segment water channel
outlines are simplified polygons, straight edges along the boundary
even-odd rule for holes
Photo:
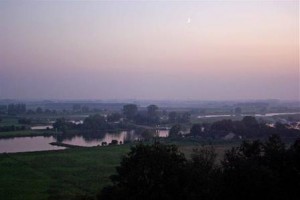
[[[118,144],[122,144],[127,141],[132,141],[142,139],[142,135],[135,133],[135,131],[124,131],[117,133],[109,133],[86,135],[78,135],[56,136],[44,136],[26,137],[22,137],[8,138],[0,139],[0,153],[28,152],[36,151],[57,150],[66,149],[63,147],[52,145],[49,143],[57,142],[61,142],[65,144],[80,146],[85,147],[100,146],[104,144],[108,144],[115,140]],[[160,130],[156,132],[156,136],[161,137],[167,137],[168,133],[168,130]]]

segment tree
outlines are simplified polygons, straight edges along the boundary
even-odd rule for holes
[[[242,121],[246,127],[246,128],[257,129],[259,128],[259,125],[255,117],[249,116],[245,116],[242,120]]]
[[[113,114],[109,114],[107,117],[107,121],[110,122],[116,122],[120,121],[121,117],[122,117],[120,113],[111,113]]]
[[[30,109],[26,111],[28,112],[25,114],[31,114],[29,115],[35,114],[35,111],[34,111]]]
[[[234,114],[237,116],[241,116],[242,112],[242,109],[240,107],[236,107],[234,111]]]
[[[189,112],[185,112],[181,114],[180,118],[180,122],[182,123],[186,123],[190,122],[190,118],[191,114]]]
[[[30,125],[31,123],[31,119],[25,118],[20,118],[18,121],[19,124],[23,124]]]
[[[177,112],[173,112],[175,111],[171,112],[168,114],[170,124],[171,123],[175,123],[177,120]]]
[[[175,138],[180,136],[181,127],[180,124],[175,124],[177,125],[172,126],[170,130],[169,129],[169,133],[168,137]]]
[[[206,147],[202,147],[194,149],[191,155],[191,160],[187,168],[188,185],[187,188],[189,195],[187,199],[191,200],[206,199],[217,199],[220,186],[218,185],[220,181],[221,176],[220,175],[220,170],[215,164],[217,155],[214,148],[211,146]]]
[[[186,199],[190,200],[207,199],[221,200],[222,199],[231,199],[235,200],[240,199],[250,200],[255,199],[272,199],[276,200],[291,199],[298,199],[300,194],[300,140],[298,140],[287,149],[281,140],[278,136],[271,136],[265,143],[258,140],[250,141],[244,141],[239,147],[234,147],[226,152],[224,157],[220,164],[216,164],[216,153],[212,147],[202,147],[194,149],[191,155],[191,159],[187,160],[182,153],[179,152],[176,146],[157,143],[151,145],[139,144],[131,148],[131,151],[123,158],[119,167],[117,167],[117,174],[112,176],[113,185],[104,188],[97,198],[111,200],[129,199],[134,200],[140,199],[147,200],[162,199],[166,200],[177,199]]]
[[[82,106],[81,111],[85,113],[89,112],[89,110],[90,110],[88,106],[84,105],[86,106]]]
[[[154,105],[149,105],[147,108],[147,112],[149,117],[156,117],[157,115],[158,106]]]
[[[60,119],[56,119],[55,124],[54,122],[53,127],[55,130],[64,132],[69,128],[68,124],[69,125],[66,120],[65,118],[58,118]]]
[[[191,129],[190,132],[190,134],[194,136],[195,137],[196,136],[200,136],[202,132],[202,126],[199,124],[194,124]]]
[[[5,105],[0,105],[0,114],[7,114],[7,106]]]
[[[7,108],[7,113],[10,115],[20,114],[24,114],[26,111],[26,105],[24,104],[9,104]]]
[[[157,110],[158,112],[158,106],[154,105],[149,105],[147,108],[147,114],[146,118],[147,118],[146,120],[148,124],[155,124],[159,123],[159,118]]]
[[[169,116],[169,122],[172,123],[188,123],[190,120],[190,113],[188,112],[179,113],[172,111],[174,112],[170,112],[168,116]]]
[[[285,168],[285,165],[286,149],[284,142],[283,143],[278,135],[271,135],[268,140],[264,143],[263,147],[264,151],[264,155],[266,158],[265,162],[269,162],[267,164],[272,168],[278,169]]]
[[[184,192],[181,193],[177,191],[184,191],[186,177],[184,175],[185,167],[187,161],[182,153],[179,152],[176,146],[172,145],[164,145],[159,143],[155,143],[151,145],[138,144],[137,146],[132,147],[130,152],[123,158],[119,167],[117,167],[117,174],[111,177],[114,186],[110,186],[103,189],[98,199],[129,199],[134,200],[145,199],[143,200],[152,199],[163,199],[167,200],[176,199],[183,199]]]
[[[76,112],[77,111],[81,111],[81,104],[73,104],[72,109],[72,110]]]
[[[90,130],[102,130],[106,129],[108,125],[106,121],[105,117],[98,114],[94,115],[92,115],[86,118],[85,119],[83,123],[83,128]]]
[[[263,143],[257,140],[253,141],[244,141],[240,147],[235,147],[225,153],[224,159],[222,162],[223,174],[222,195],[224,199],[258,199],[274,199],[278,200],[285,199],[298,199],[300,193],[298,189],[300,185],[300,154],[295,153],[295,146],[297,150],[297,140],[288,150],[278,135],[272,135],[267,141]]]
[[[124,105],[123,108],[123,113],[127,119],[132,120],[133,120],[135,116],[137,113],[138,109],[136,104],[126,104],[128,105]]]
[[[228,131],[233,131],[233,124],[232,120],[228,119],[229,120],[223,119],[225,120],[218,121],[213,123],[211,127],[213,131],[214,130],[221,131],[225,131],[230,132]]]
[[[141,134],[141,136],[145,141],[149,141],[151,139],[155,136],[155,131],[153,130],[149,130],[148,129],[141,131],[140,136]]]
[[[36,113],[38,114],[42,114],[43,112],[42,108],[41,107],[37,107],[39,108],[36,108]]]

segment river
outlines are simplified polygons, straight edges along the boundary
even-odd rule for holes
[[[80,146],[85,147],[100,146],[104,144],[104,143],[108,144],[115,140],[116,140],[118,144],[122,144],[127,141],[132,141],[142,139],[142,135],[135,133],[135,131],[123,131],[118,133],[106,133],[99,135],[88,135],[84,136],[80,135],[52,136],[21,137],[0,139],[0,153],[4,153],[27,152],[37,151],[56,150],[60,150],[65,149],[65,147],[61,147],[49,144],[55,142],[61,142],[65,144]],[[160,130],[156,132],[158,137],[168,137],[168,130]]]
[[[240,116],[247,116],[264,117],[270,117],[284,115],[291,115],[300,114],[300,112],[292,112],[288,113],[274,113],[258,114],[243,114]],[[199,118],[210,118],[227,117],[233,117],[236,115],[224,114],[213,114],[211,115],[201,115],[196,117]]]

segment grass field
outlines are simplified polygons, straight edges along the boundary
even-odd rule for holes
[[[14,131],[0,132],[0,138],[11,137],[16,137],[31,136],[40,135],[41,133],[41,132],[29,130],[21,130],[19,131]]]
[[[38,152],[30,153],[6,154],[0,154],[0,199],[11,200],[40,200],[53,199],[57,200],[64,199],[72,199],[79,195],[91,196],[95,196],[98,190],[110,183],[109,176],[115,172],[115,168],[119,163],[121,158],[129,149],[129,145],[123,145],[119,146],[114,146],[76,149],[72,149],[61,151]]]
[[[18,119],[15,117],[5,117],[5,119],[4,117],[0,123],[0,126],[10,126],[14,125],[15,126],[19,126],[20,124],[18,123]]]
[[[58,134],[54,131],[48,130],[21,130],[19,131],[14,131],[0,132],[0,138],[4,138],[19,137],[34,136],[49,135]]]
[[[106,185],[110,184],[109,176],[115,173],[115,167],[119,165],[122,155],[125,155],[130,149],[130,144],[124,145],[99,147],[72,149],[60,151],[36,152],[28,153],[4,154],[0,154],[0,199],[11,200],[56,200],[75,199],[80,196],[88,196],[93,197]],[[189,158],[194,148],[199,147],[199,144],[187,142],[188,143],[177,143],[179,150],[185,154]],[[230,148],[233,145],[227,144],[215,145],[216,152],[221,156],[223,155],[225,150]]]

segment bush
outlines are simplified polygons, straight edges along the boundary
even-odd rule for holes
[[[148,200],[161,199],[186,199],[190,200],[203,199],[213,199],[217,200],[226,199],[282,199],[296,199],[299,197],[300,177],[300,140],[298,140],[287,149],[284,144],[278,136],[274,135],[269,138],[265,143],[258,140],[252,141],[245,141],[238,147],[233,148],[225,153],[225,156],[219,165],[215,163],[216,155],[213,148],[196,148],[191,156],[191,160],[187,160],[183,154],[179,152],[176,146],[172,145],[164,145],[157,142],[151,145],[139,144],[131,148],[131,151],[123,158],[119,167],[117,167],[117,174],[110,177],[114,185],[103,188],[97,199],[129,199],[133,200],[138,199]]]

